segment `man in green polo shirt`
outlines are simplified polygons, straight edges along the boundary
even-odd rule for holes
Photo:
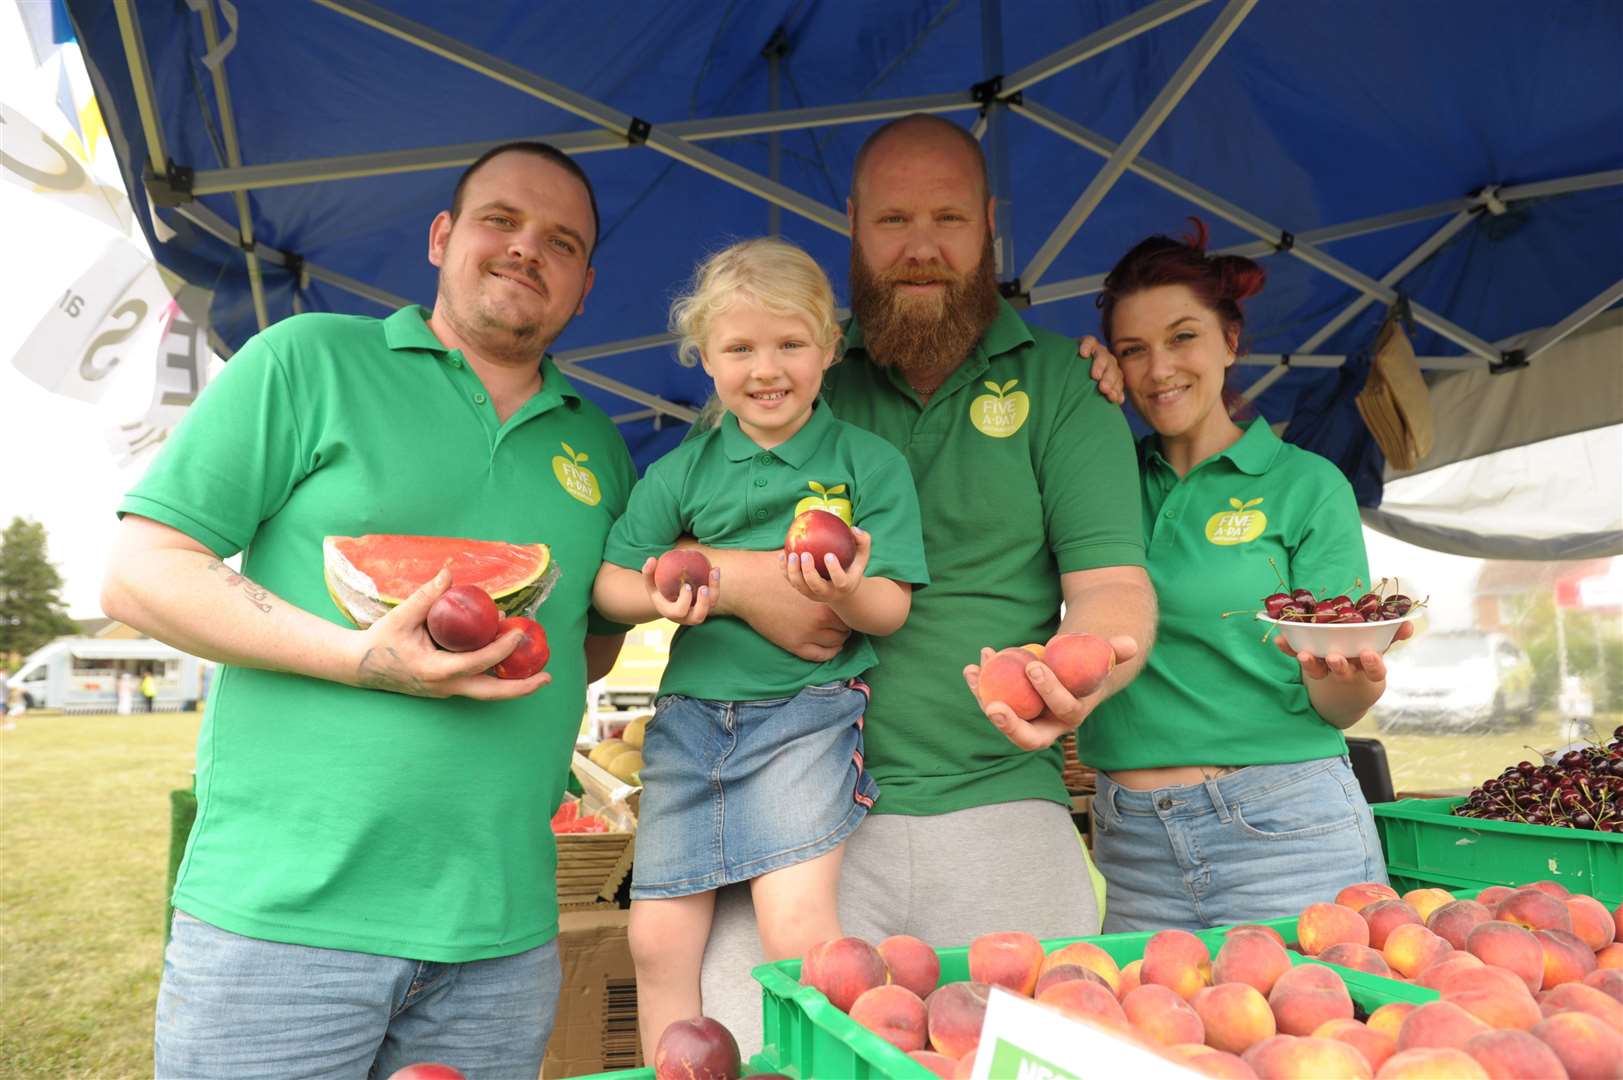
[[[867,762],[884,794],[847,845],[839,906],[845,932],[876,942],[895,933],[910,933],[938,946],[962,946],[981,933],[1018,928],[1045,937],[1096,933],[1100,924],[1085,857],[1070,818],[1058,739],[1136,675],[1153,635],[1155,600],[1146,575],[1132,442],[1121,412],[1101,397],[1073,342],[1026,325],[997,292],[991,259],[993,211],[979,147],[960,127],[935,117],[910,116],[880,128],[858,153],[850,198],[852,318],[844,358],[825,378],[825,395],[838,417],[885,437],[908,458],[919,495],[931,585],[916,594],[908,623],[874,645],[878,658],[866,730]],[[1108,637],[1120,662],[1102,690],[1081,700],[1070,697],[1039,662],[1028,669],[1049,710],[1032,723],[997,708],[984,713],[969,686],[984,649],[1045,642],[1059,628]],[[836,647],[842,627],[773,586],[771,566],[721,551],[724,587],[718,603],[788,649]],[[721,896],[705,966],[705,1007],[750,1046],[759,1044],[760,1008],[746,974],[756,946],[744,895]]]
[[[198,813],[174,892],[175,919],[159,997],[155,1043],[157,1076],[387,1075],[413,1061],[444,1061],[476,1076],[536,1076],[559,994],[555,854],[549,819],[560,799],[588,682],[611,667],[625,630],[590,611],[590,592],[606,536],[635,479],[628,452],[611,421],[573,389],[544,351],[582,305],[592,283],[597,208],[583,172],[555,148],[532,143],[500,146],[472,165],[429,230],[430,260],[440,271],[434,312],[408,307],[383,320],[313,313],[282,321],[248,341],[199,400],[145,477],[125,499],[102,603],[108,614],[189,652],[221,662],[197,748]],[[437,652],[424,630],[427,607],[450,583],[445,572],[366,630],[350,629],[323,582],[322,537],[373,533],[430,534],[548,545],[561,574],[538,614],[552,647],[548,673],[510,682],[483,673],[517,645],[516,632],[472,653]],[[240,574],[220,561],[243,552]]]

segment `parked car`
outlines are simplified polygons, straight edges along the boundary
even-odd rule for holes
[[[1410,729],[1434,732],[1479,731],[1530,725],[1535,716],[1532,698],[1533,667],[1524,652],[1504,635],[1476,630],[1430,631],[1394,648],[1387,656],[1388,676],[1386,692],[1372,711],[1379,731]]]

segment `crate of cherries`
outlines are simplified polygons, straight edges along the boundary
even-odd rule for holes
[[[1554,760],[1538,764],[1524,760],[1473,788],[1466,800],[1454,809],[1455,816],[1487,820],[1590,830],[1608,833],[1623,832],[1623,726],[1618,726],[1608,744],[1569,749]]]

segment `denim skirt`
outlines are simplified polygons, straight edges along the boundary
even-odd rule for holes
[[[711,890],[821,856],[839,846],[863,819],[880,792],[862,764],[862,723],[867,701],[866,686],[854,681],[809,686],[793,697],[769,701],[725,702],[675,695],[661,697],[645,732],[643,782],[631,894],[633,899],[672,898]]]
[[[1310,903],[1332,901],[1341,888],[1360,881],[1387,882],[1385,863],[1371,812],[1346,756],[1286,764],[1250,766],[1200,784],[1141,791],[1122,788],[1101,771],[1092,807],[1095,863],[1108,882],[1103,932],[1150,931],[1165,928],[1199,929],[1294,915]]]

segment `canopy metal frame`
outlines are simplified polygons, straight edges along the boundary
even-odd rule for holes
[[[1403,279],[1484,212],[1501,214],[1506,204],[1623,184],[1623,169],[1482,190],[1471,196],[1293,233],[1140,156],[1142,149],[1239,27],[1258,0],[1230,0],[1119,144],[1028,98],[1026,91],[1054,75],[1212,2],[1208,0],[1158,0],[1008,75],[994,75],[960,92],[660,123],[640,119],[366,0],[310,0],[314,3],[587,120],[593,129],[534,136],[572,154],[645,147],[763,199],[773,211],[787,210],[844,236],[850,232],[844,212],[698,146],[704,141],[890,119],[908,114],[980,110],[975,133],[994,132],[992,154],[998,157],[1003,114],[1023,118],[1106,159],[1104,164],[1004,293],[1022,304],[1049,304],[1099,291],[1104,274],[1039,284],[1046,271],[1120,178],[1129,171],[1258,238],[1223,250],[1256,258],[1286,253],[1355,290],[1356,299],[1303,343],[1298,353],[1249,355],[1241,362],[1271,367],[1244,392],[1251,401],[1292,367],[1338,368],[1347,358],[1313,352],[1372,303],[1396,304]],[[260,242],[254,236],[248,193],[258,189],[465,166],[496,144],[490,141],[252,165],[243,165],[224,66],[212,65],[227,167],[194,170],[170,158],[166,145],[141,28],[132,0],[115,0],[116,15],[149,157],[145,176],[149,193],[212,235],[243,250],[258,325],[269,325],[261,262],[297,272],[299,290],[315,280],[392,309],[409,300]],[[1415,320],[1465,350],[1464,355],[1419,357],[1422,369],[1447,370],[1520,368],[1623,298],[1623,282],[1619,280],[1554,326],[1526,335],[1522,347],[1508,354],[1436,312],[1408,301]],[[670,344],[671,334],[655,333],[558,352],[554,358],[569,377],[641,406],[614,418],[618,422],[667,417],[690,423],[696,411],[588,369],[585,362]],[[1320,245],[1446,216],[1449,220],[1378,280],[1326,253]],[[231,194],[237,214],[235,227],[196,199],[211,194]],[[211,1],[196,5],[210,51],[220,44]],[[988,64],[1001,55],[1000,42],[984,51]],[[1000,266],[1012,266],[1012,248],[1004,244]],[[996,3],[983,3],[983,18],[996,17]],[[996,191],[1001,206],[1010,196],[1006,186]]]

